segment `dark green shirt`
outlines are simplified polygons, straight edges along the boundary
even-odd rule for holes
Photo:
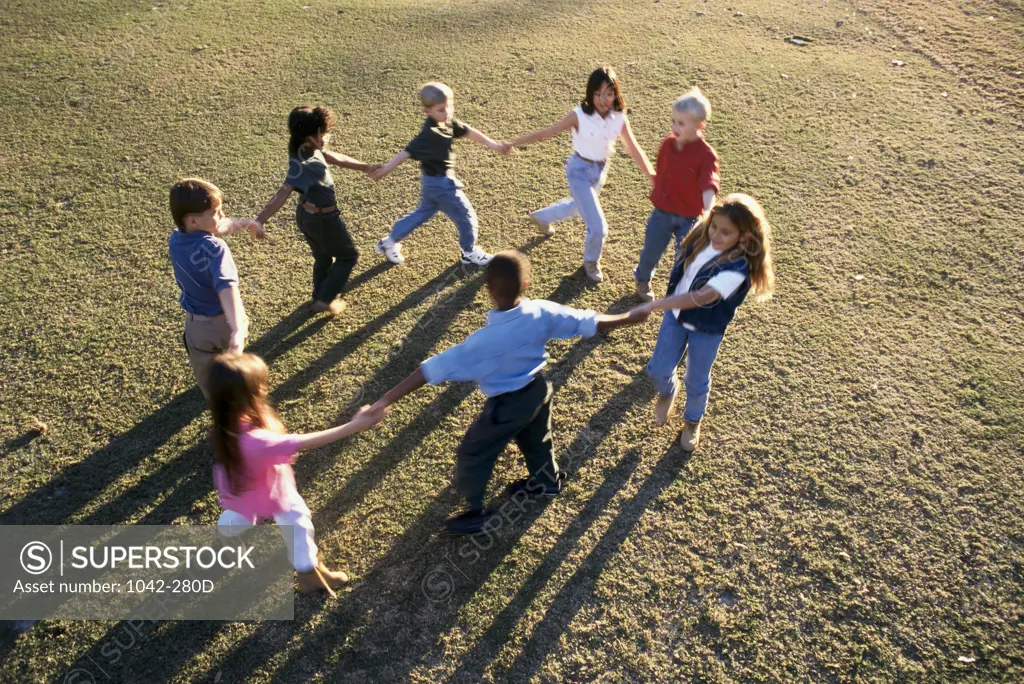
[[[327,163],[322,153],[318,150],[300,150],[299,157],[290,157],[288,173],[285,183],[292,186],[301,194],[300,202],[309,202],[319,207],[328,207],[336,204],[334,182]]]
[[[420,132],[405,148],[412,158],[420,162],[422,174],[432,176],[445,176],[449,170],[453,168],[454,158],[452,147],[454,140],[465,135],[469,129],[460,121],[454,118],[449,125],[438,123],[428,116]]]

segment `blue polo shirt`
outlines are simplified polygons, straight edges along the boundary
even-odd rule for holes
[[[507,311],[493,310],[488,312],[486,325],[468,337],[464,342],[426,360],[420,365],[428,383],[437,385],[447,381],[474,381],[486,396],[490,397],[524,388],[547,363],[546,343],[552,339],[564,339],[577,336],[590,337],[596,334],[598,315],[595,311],[573,309],[550,301],[521,299],[519,305]]]
[[[207,316],[216,316],[224,313],[218,298],[218,293],[225,288],[238,284],[238,272],[228,245],[223,240],[203,231],[185,232],[176,228],[171,234],[169,240],[170,257],[176,281],[181,290],[180,303],[185,312]]]

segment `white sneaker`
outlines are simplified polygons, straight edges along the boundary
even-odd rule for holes
[[[463,264],[471,264],[479,266],[485,266],[493,259],[493,255],[490,254],[475,246],[471,251],[462,253],[461,262]]]
[[[385,238],[374,245],[374,248],[377,253],[385,256],[390,263],[397,264],[401,264],[405,260],[401,253],[401,242],[392,242],[390,246],[385,244],[389,239]]]
[[[604,277],[600,267],[599,261],[584,261],[583,264],[586,275],[593,283],[599,283],[603,281]]]
[[[556,231],[554,227],[550,224],[541,222],[535,215],[535,212],[528,215],[529,220],[535,225],[540,234],[549,237],[555,235]]]

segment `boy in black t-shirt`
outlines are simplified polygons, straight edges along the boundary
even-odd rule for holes
[[[378,181],[410,157],[420,162],[422,174],[421,199],[418,207],[395,224],[390,234],[375,245],[375,250],[394,264],[402,264],[401,241],[440,210],[453,221],[458,229],[463,264],[486,265],[493,256],[476,246],[477,230],[477,216],[461,184],[454,176],[452,147],[454,140],[463,136],[480,143],[501,154],[508,154],[511,148],[505,143],[499,143],[454,118],[454,98],[452,89],[442,83],[432,82],[423,86],[418,92],[427,117],[419,134],[400,152],[386,164],[369,175]]]

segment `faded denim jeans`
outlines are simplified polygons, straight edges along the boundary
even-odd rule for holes
[[[464,253],[472,251],[476,243],[478,228],[477,215],[463,189],[463,184],[451,175],[433,176],[422,175],[420,203],[417,208],[397,221],[388,237],[397,244],[440,211],[447,215],[455,224],[458,230],[459,244]]]
[[[644,244],[640,254],[638,265],[634,272],[636,280],[642,282],[649,282],[670,241],[675,237],[675,251],[677,251],[681,242],[696,222],[696,217],[686,217],[661,210],[655,207],[648,220],[646,227]]]
[[[599,194],[606,181],[609,164],[600,165],[585,160],[574,153],[568,159],[566,165],[566,175],[571,196],[533,213],[533,217],[538,221],[545,224],[555,223],[578,215],[582,218],[586,226],[584,261],[599,261],[608,231],[608,225],[599,201]]]
[[[710,389],[711,371],[724,335],[689,330],[679,323],[672,311],[665,311],[654,351],[646,369],[658,393],[663,396],[674,396],[678,390],[677,368],[685,353],[686,360],[683,380],[686,396],[683,416],[685,420],[693,422],[699,421],[705,413]]]

